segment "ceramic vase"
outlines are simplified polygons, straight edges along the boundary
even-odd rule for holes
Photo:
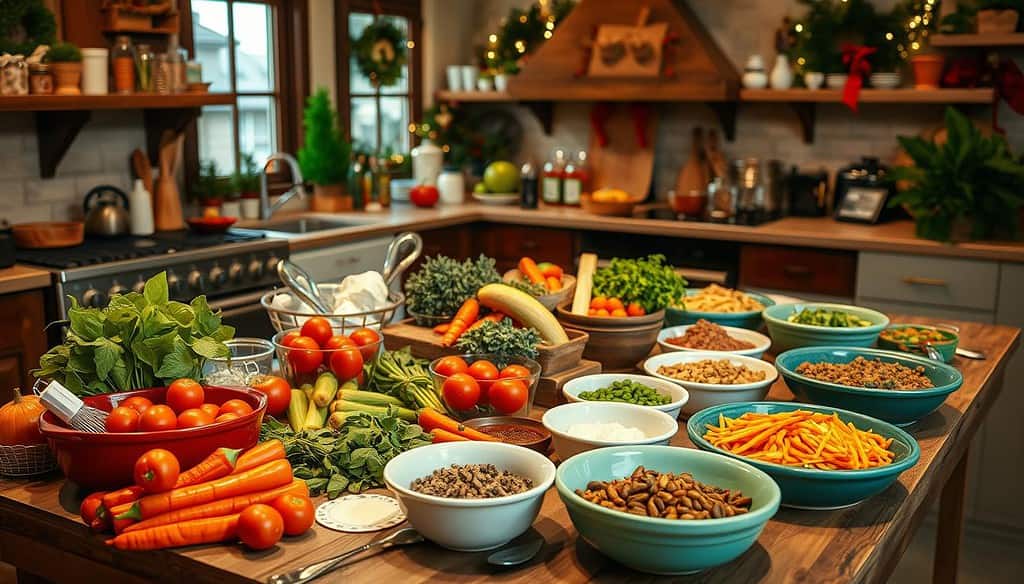
[[[742,77],[742,82],[744,87],[752,89],[762,89],[766,87],[768,83],[768,77],[765,71],[764,62],[760,55],[754,54],[749,57],[744,69]]]
[[[772,88],[782,90],[791,88],[793,83],[794,77],[793,71],[786,55],[781,54],[777,55],[775,63],[770,75],[769,81]]]

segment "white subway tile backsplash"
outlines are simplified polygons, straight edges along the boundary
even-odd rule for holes
[[[70,177],[55,177],[57,178],[44,179],[36,178],[25,181],[25,200],[29,204],[60,202],[67,201],[71,195],[76,191],[75,184],[75,179]]]
[[[45,204],[33,205],[25,205],[21,204],[10,207],[6,206],[7,201],[5,199],[0,206],[0,218],[11,224],[40,221],[49,221],[54,219],[51,207]]]

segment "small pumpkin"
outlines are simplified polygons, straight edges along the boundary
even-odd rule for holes
[[[40,444],[46,442],[39,430],[39,418],[45,410],[37,395],[22,396],[19,389],[15,388],[13,392],[13,400],[0,408],[0,445],[21,445]]]

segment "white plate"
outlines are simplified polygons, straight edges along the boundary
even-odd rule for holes
[[[471,195],[474,199],[484,204],[491,205],[511,205],[517,203],[520,199],[519,193],[477,193],[475,192]]]
[[[317,508],[315,516],[318,523],[332,530],[355,533],[377,531],[392,527],[407,519],[396,499],[385,495],[367,493],[368,494],[349,495],[325,502]]]
[[[745,341],[754,345],[752,348],[729,351],[710,351],[725,353],[743,355],[756,358],[760,358],[771,345],[771,339],[755,331],[741,328],[720,325],[729,336],[735,339]],[[689,328],[696,325],[681,325],[663,329],[659,332],[658,343],[662,350],[666,352],[691,351],[707,352],[709,350],[683,347],[666,342],[667,339],[683,336]]]

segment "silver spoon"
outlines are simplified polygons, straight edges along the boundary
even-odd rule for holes
[[[944,358],[940,353],[934,346],[926,342],[921,344],[926,354],[930,359],[942,362],[944,362]]]
[[[364,545],[345,552],[335,557],[288,572],[268,577],[267,584],[300,584],[310,581],[339,567],[343,562],[351,557],[375,548],[385,549],[422,542],[424,537],[412,528],[403,528],[387,537]]]
[[[524,563],[533,559],[542,548],[545,542],[543,537],[535,534],[527,541],[500,549],[490,554],[487,558],[487,562],[492,565],[505,567],[514,566]]]
[[[280,260],[277,266],[277,271],[280,279],[294,294],[320,314],[331,314],[331,310],[324,302],[316,282],[308,273],[299,266],[288,260]]]
[[[978,360],[985,360],[987,356],[983,352],[957,347],[954,352],[959,356],[969,359]]]

